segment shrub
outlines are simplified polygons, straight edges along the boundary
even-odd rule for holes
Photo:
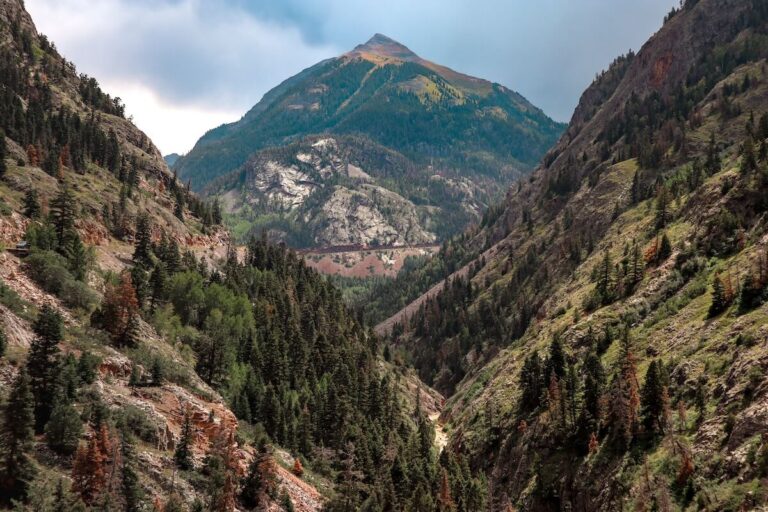
[[[64,283],[61,295],[64,302],[68,307],[81,309],[85,311],[89,311],[93,309],[97,302],[97,298],[95,294],[85,283],[79,281],[71,280]]]
[[[66,260],[58,254],[51,251],[37,251],[30,255],[26,260],[27,270],[30,277],[46,291],[58,295],[62,292],[65,282],[74,280],[70,273],[66,267]]]
[[[34,251],[26,260],[26,269],[29,276],[46,291],[59,296],[68,307],[81,309],[89,311],[95,306],[97,298],[94,292],[89,289],[87,285],[75,279],[67,268],[67,262],[65,258],[54,252],[46,250],[42,251]]]

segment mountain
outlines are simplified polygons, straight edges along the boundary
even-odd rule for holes
[[[461,479],[469,489],[484,489],[482,482],[448,459],[440,460],[433,422],[443,397],[421,384],[410,370],[385,359],[379,340],[342,302],[341,293],[288,249],[255,239],[239,253],[232,247],[216,204],[204,201],[176,180],[152,142],[124,114],[122,104],[102,91],[95,79],[79,74],[46,37],[38,33],[21,0],[1,0],[0,9],[0,265],[0,510],[51,512],[58,510],[299,510],[424,509],[436,500],[441,474]]]
[[[181,157],[182,156],[176,153],[172,153],[167,155],[163,156],[163,158],[166,164],[170,167],[172,167]]]
[[[180,159],[176,166],[180,176],[198,190],[214,179],[238,168],[256,151],[267,147],[280,146],[306,136],[324,133],[340,135],[351,134],[363,135],[377,143],[400,153],[422,166],[433,165],[443,171],[489,183],[485,185],[487,193],[498,191],[500,186],[530,169],[559,136],[564,127],[550,119],[520,95],[500,85],[465,75],[421,58],[399,43],[377,33],[366,43],[343,55],[323,61],[288,79],[267,93],[240,121],[213,129],[200,139],[191,152]]]
[[[411,269],[394,283],[420,283],[424,294],[376,329],[390,335],[392,351],[413,362],[423,380],[450,397],[441,419],[449,428],[446,452],[468,459],[471,471],[488,476],[491,510],[762,510],[766,505],[768,406],[768,352],[765,345],[766,304],[765,187],[768,174],[768,44],[768,9],[765,2],[749,0],[690,0],[670,12],[660,30],[637,52],[621,56],[584,93],[565,133],[530,178],[510,188],[503,206],[488,212],[484,226],[451,243],[425,269]],[[399,290],[385,287],[377,293],[389,293],[396,305]]]
[[[267,229],[273,239],[280,239],[295,247],[370,246],[417,245],[432,243],[437,239],[448,237],[476,218],[490,199],[483,190],[469,179],[443,176],[430,168],[418,165],[403,155],[358,135],[315,135],[286,145],[257,152],[238,170],[216,180],[204,189],[205,196],[217,197],[237,239],[243,239]]]

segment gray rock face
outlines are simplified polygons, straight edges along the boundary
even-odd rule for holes
[[[226,181],[217,182],[208,195],[216,194],[221,200],[225,211],[236,218],[270,230],[272,235],[302,245],[319,247],[357,245],[370,246],[423,244],[437,241],[435,227],[447,212],[476,218],[482,206],[471,183],[460,179],[444,178],[427,169],[421,169],[399,154],[367,145],[361,149],[342,137],[316,136],[288,146],[258,153],[241,170]],[[435,187],[455,199],[449,208],[422,202],[417,204],[392,189],[409,192],[418,187],[426,191]],[[423,185],[411,185],[407,180],[416,173],[421,173]],[[396,179],[404,179],[405,183],[396,183]]]
[[[427,243],[435,240],[435,235],[423,229],[419,222],[417,211],[413,204],[395,193],[374,185],[365,185],[354,191],[344,187],[336,187],[332,195],[322,206],[320,210],[309,222],[316,227],[316,242],[323,246],[346,245],[399,245]]]

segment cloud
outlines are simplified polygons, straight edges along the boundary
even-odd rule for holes
[[[418,0],[135,0],[27,0],[27,6],[41,31],[48,34],[67,58],[108,86],[109,92],[122,96],[136,120],[165,151],[186,151],[193,145],[208,115],[208,129],[244,114],[268,90],[290,76],[320,60],[346,51],[378,31],[401,41],[422,56],[458,70],[498,82],[519,92],[557,120],[567,121],[583,90],[615,57],[631,48],[636,49],[661,25],[662,17],[679,0]]]
[[[277,83],[324,58],[337,54],[340,50],[329,44],[308,44],[298,28],[258,18],[234,4],[193,0],[164,1],[134,0],[27,0],[27,6],[40,31],[49,35],[64,56],[73,61],[79,69],[97,78],[109,92],[123,98],[139,126],[146,130],[163,151],[187,151],[204,131],[222,122],[235,120]],[[210,117],[208,126],[195,132],[184,122],[204,117],[207,112]]]

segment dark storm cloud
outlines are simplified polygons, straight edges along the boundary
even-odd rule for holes
[[[464,72],[496,81],[518,91],[557,120],[568,120],[582,90],[616,56],[631,48],[636,49],[661,25],[662,18],[677,0],[373,0],[27,0],[27,5],[41,29],[55,41],[64,54],[84,70],[117,89],[123,84],[148,88],[163,105],[243,113],[271,87],[314,62],[352,48],[378,31],[401,41],[422,56]]]

